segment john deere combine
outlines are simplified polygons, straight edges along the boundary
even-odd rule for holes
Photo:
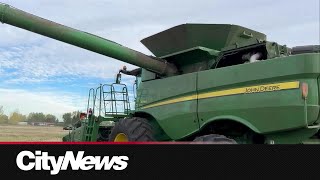
[[[320,125],[320,54],[319,46],[302,46],[290,48],[275,42],[269,42],[264,34],[241,26],[228,24],[185,24],[174,27],[146,38],[141,41],[155,56],[149,56],[100,37],[52,22],[11,7],[5,4],[0,4],[0,22],[11,25],[110,57],[141,67],[130,71],[126,69],[120,69],[116,83],[109,85],[101,85],[95,89],[91,89],[89,93],[88,108],[93,111],[87,112],[84,119],[68,136],[64,137],[64,141],[190,141],[226,143],[303,143],[317,138]],[[135,91],[136,89],[135,106],[130,108],[127,86],[120,82],[121,73],[136,77]]]

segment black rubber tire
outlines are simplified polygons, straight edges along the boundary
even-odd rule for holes
[[[210,134],[208,135],[200,136],[194,139],[192,143],[193,144],[237,144],[237,142],[235,140],[228,138],[223,135],[214,134]]]
[[[106,128],[101,128],[98,130],[97,139],[98,142],[105,141],[109,141],[109,137],[112,127],[108,127]]]
[[[320,129],[315,135],[319,140],[320,138]]]
[[[109,137],[109,141],[114,141],[115,137],[116,139],[117,134],[122,133],[126,135],[128,139],[128,141],[135,142],[140,142],[155,141],[154,137],[153,136],[153,132],[152,127],[146,119],[137,117],[133,117],[133,118],[120,119],[115,125],[112,129],[110,134]]]

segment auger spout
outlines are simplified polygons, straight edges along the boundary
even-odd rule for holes
[[[126,47],[119,44],[95,35],[85,32],[68,27],[34,15],[28,13],[18,9],[12,7],[6,4],[0,3],[0,22],[7,24],[30,31],[63,42],[100,54],[134,65],[141,67],[162,75],[169,75],[176,74],[177,70],[176,66],[161,59],[152,57]]]

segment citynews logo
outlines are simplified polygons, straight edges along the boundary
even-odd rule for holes
[[[19,168],[24,171],[29,171],[33,169],[38,170],[45,170],[50,171],[50,175],[56,175],[62,170],[67,170],[69,165],[71,166],[72,170],[90,170],[94,168],[94,170],[123,170],[127,168],[129,159],[128,156],[84,156],[84,151],[79,151],[75,158],[73,151],[66,151],[65,155],[57,157],[48,155],[48,152],[35,151],[35,153],[28,151],[22,151],[17,155],[16,159],[16,163]],[[27,163],[24,163],[24,159],[27,159]]]

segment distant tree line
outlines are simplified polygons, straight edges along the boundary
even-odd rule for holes
[[[27,121],[30,122],[40,122],[53,123],[57,123],[59,122],[57,118],[54,115],[50,114],[45,114],[41,112],[39,113],[31,112],[33,113],[29,113],[29,115],[27,117]]]
[[[38,113],[34,112],[27,114],[29,115],[24,115],[19,112],[19,110],[16,110],[9,115],[4,114],[3,106],[0,106],[0,124],[17,124],[20,122],[29,122],[27,123],[36,122],[40,122],[53,123],[57,123],[60,121],[54,115],[50,114],[45,114],[41,112]]]
[[[19,110],[16,110],[9,115],[9,116],[5,114],[4,113],[3,106],[0,106],[0,124],[16,124],[20,122],[26,121],[27,120],[27,116],[20,113],[19,114]]]
[[[64,122],[60,122],[57,117],[51,114],[45,114],[41,112],[32,112],[27,115],[24,115],[19,112],[19,110],[16,110],[9,115],[4,114],[3,106],[0,106],[0,124],[17,124],[20,122],[36,123],[41,122],[50,123],[54,123],[57,125],[65,125],[65,126],[74,124],[78,121],[80,120],[80,111],[68,112],[63,114],[62,118]]]

